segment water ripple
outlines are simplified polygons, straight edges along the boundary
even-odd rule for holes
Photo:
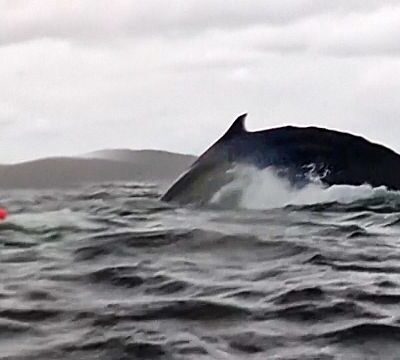
[[[31,359],[245,359],[395,359],[400,350],[400,313],[397,305],[400,300],[399,196],[392,193],[345,204],[335,202],[257,211],[221,211],[214,209],[184,209],[159,202],[160,190],[152,184],[94,184],[81,189],[11,192],[2,197],[12,214],[9,220],[0,224],[0,359],[26,360]]]

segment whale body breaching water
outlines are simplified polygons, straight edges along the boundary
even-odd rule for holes
[[[208,205],[220,195],[220,190],[234,183],[239,173],[243,176],[243,170],[248,168],[272,172],[274,176],[288,184],[294,189],[300,189],[315,183],[325,187],[340,185],[384,187],[390,190],[400,190],[400,155],[385,146],[373,143],[359,136],[318,127],[300,127],[288,126],[253,132],[246,131],[244,124],[247,113],[237,118],[225,134],[200,156],[185,173],[181,175],[162,197],[162,200],[185,205]],[[231,199],[241,196],[240,189],[228,192]]]

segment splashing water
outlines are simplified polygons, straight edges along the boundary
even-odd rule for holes
[[[232,208],[232,207],[257,210],[278,208],[290,205],[309,205],[321,203],[336,203],[349,204],[359,200],[363,200],[378,197],[383,197],[389,195],[397,197],[400,202],[400,192],[390,191],[384,186],[376,188],[366,184],[360,186],[344,185],[337,185],[329,187],[325,186],[319,177],[314,176],[310,177],[310,183],[301,188],[294,188],[288,180],[277,176],[276,172],[270,168],[261,170],[251,166],[238,166],[231,170],[234,174],[234,180],[221,188],[214,196],[211,201],[211,205],[227,208]]]

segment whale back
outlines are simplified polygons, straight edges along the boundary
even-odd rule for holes
[[[205,203],[225,184],[233,180],[230,170],[237,165],[244,164],[254,166],[260,169],[271,167],[276,171],[278,175],[286,177],[293,186],[302,186],[310,181],[310,170],[313,178],[317,177],[328,186],[336,184],[359,185],[368,184],[374,187],[385,186],[390,189],[400,190],[400,155],[384,146],[373,143],[361,137],[347,133],[316,127],[300,127],[288,126],[253,132],[246,131],[244,122],[247,114],[243,114],[236,119],[224,135],[220,138],[196,160],[189,170],[180,177],[164,195],[162,199],[166,201],[175,201],[181,203]]]

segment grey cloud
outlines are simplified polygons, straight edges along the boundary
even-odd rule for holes
[[[83,1],[57,0],[43,0],[39,2],[34,0],[19,1],[1,0],[0,5],[0,43],[4,44],[43,38],[73,39],[78,41],[91,40],[102,41],[116,39],[121,37],[148,34],[159,36],[172,35],[180,36],[209,29],[235,29],[260,24],[277,26],[291,23],[319,15],[329,14],[368,13],[391,4],[396,4],[396,0],[337,0],[333,1],[319,0],[256,0],[249,2],[230,0],[173,0],[169,1],[153,0],[148,1],[130,0],[87,0]]]
[[[225,34],[225,40],[233,43],[239,39],[243,44],[265,52],[290,53],[305,52],[316,54],[342,57],[351,56],[377,56],[384,55],[397,57],[400,53],[400,44],[398,40],[400,36],[400,5],[395,7],[386,7],[374,12],[361,14],[355,13],[340,16],[334,15],[327,15],[301,21],[281,27],[258,26],[234,33]]]
[[[0,20],[2,41],[19,40],[0,49],[0,140],[7,152],[0,153],[0,162],[34,158],[39,156],[83,153],[107,147],[154,148],[191,153],[200,153],[227,128],[238,113],[249,112],[248,125],[250,130],[287,124],[324,126],[357,133],[400,150],[396,135],[400,132],[400,109],[397,95],[400,91],[400,63],[395,56],[385,56],[397,50],[399,5],[378,1],[264,1],[247,8],[240,2],[224,2],[226,9],[208,1],[186,2],[177,15],[173,4],[168,10],[164,2],[146,2],[133,14],[135,1],[114,1],[114,8],[104,8],[106,2],[99,1],[95,12],[92,0],[47,2],[40,0],[41,7],[28,9],[35,2],[14,0],[7,3],[0,0],[0,17],[4,15],[5,4],[10,16],[6,25]],[[184,32],[185,27],[194,30],[182,36],[163,36],[173,29]],[[284,7],[296,3],[291,12]],[[266,22],[266,13],[273,19]],[[304,8],[296,10],[300,3]]]

